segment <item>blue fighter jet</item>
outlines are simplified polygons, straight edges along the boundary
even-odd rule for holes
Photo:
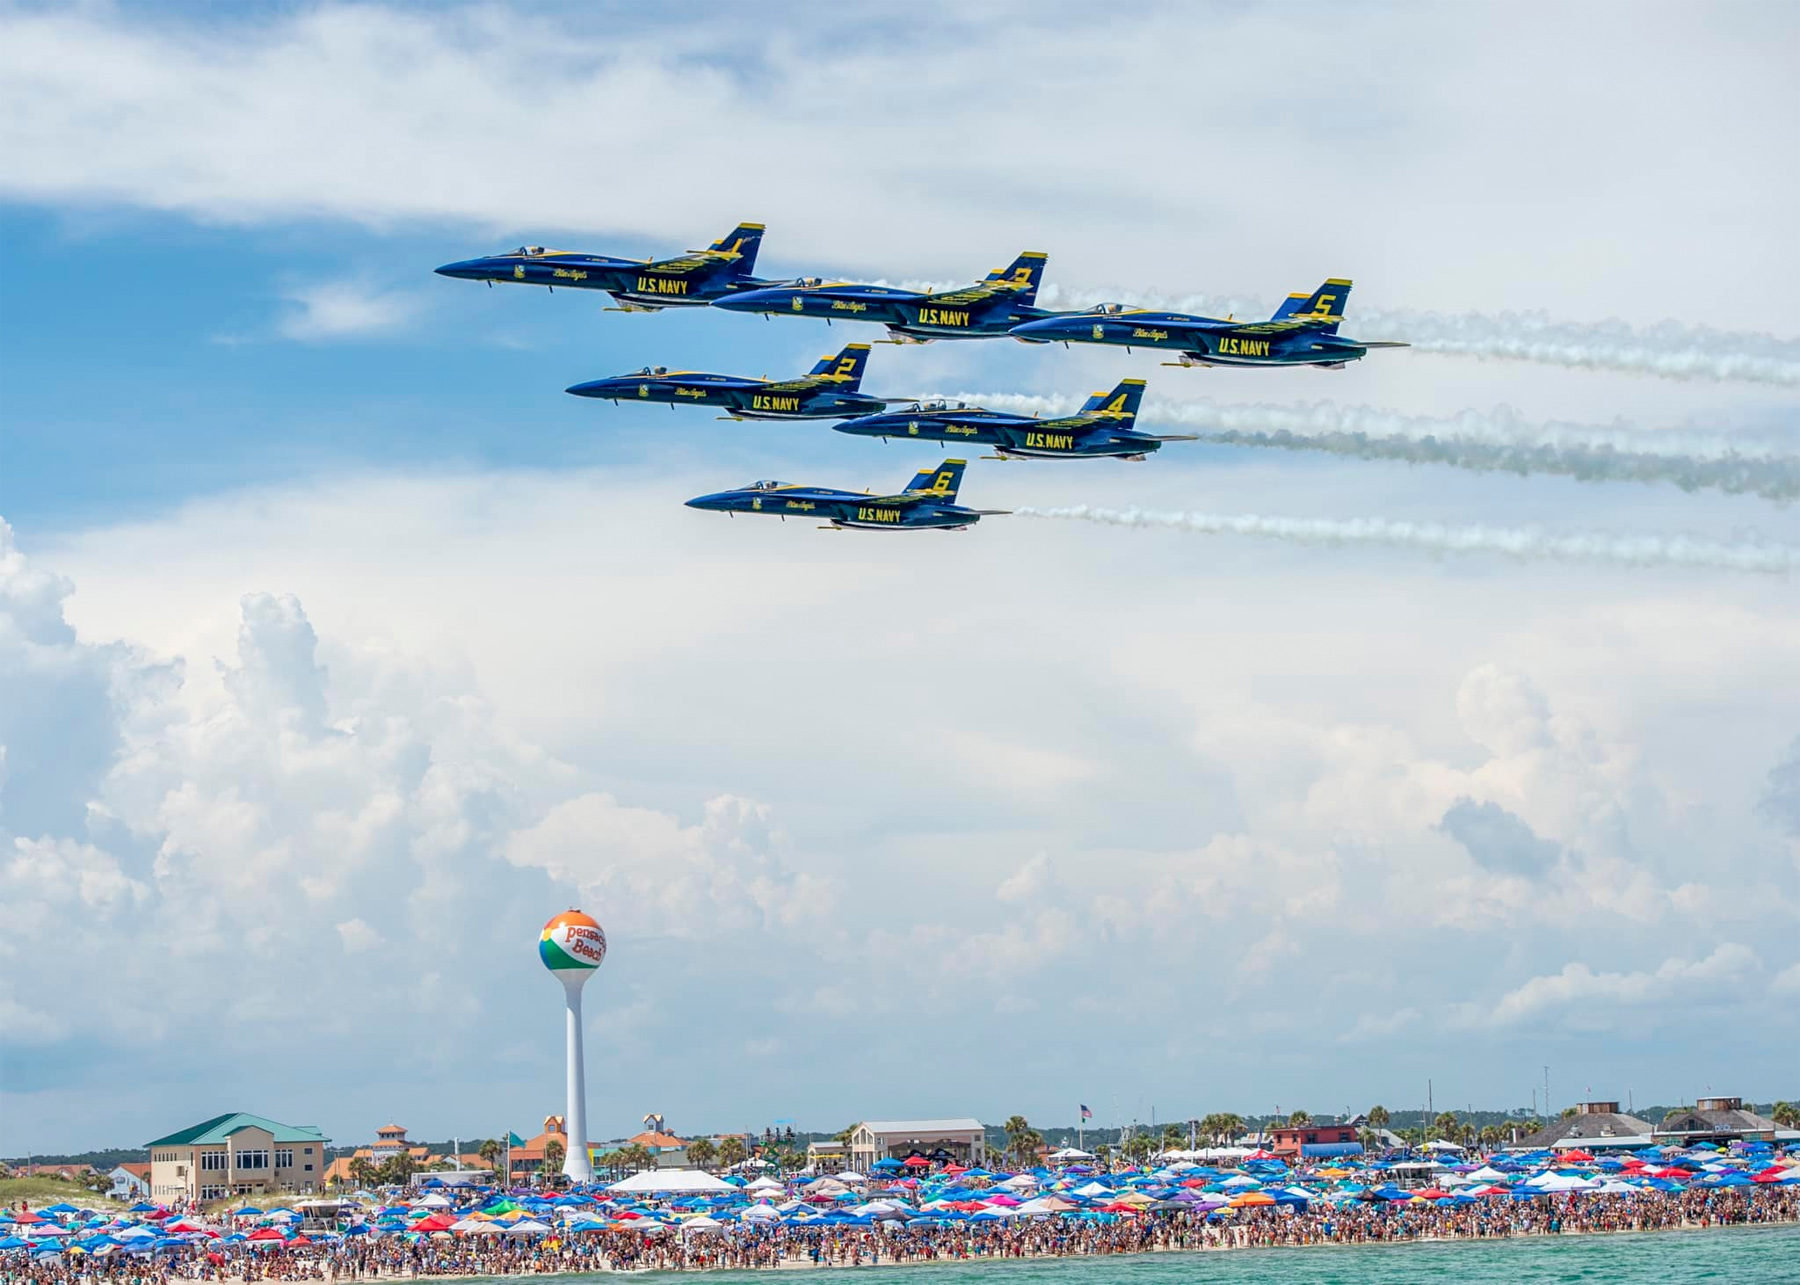
[[[780,284],[751,276],[765,226],[743,223],[706,249],[663,260],[640,260],[549,249],[542,246],[524,246],[507,253],[447,264],[434,270],[447,277],[546,286],[598,290],[611,294],[623,311],[656,311],[668,307],[705,306],[728,294]]]
[[[739,312],[873,322],[887,326],[891,343],[925,343],[937,339],[1003,336],[1022,323],[1064,315],[1034,306],[1048,255],[1026,251],[1006,268],[991,271],[980,283],[954,290],[932,293],[809,278],[777,287],[746,290],[715,300],[715,306]]]
[[[698,497],[686,502],[689,507],[735,514],[740,512],[825,519],[824,529],[863,529],[876,530],[929,529],[964,530],[986,516],[1002,515],[1009,511],[971,509],[955,503],[966,461],[951,458],[936,468],[916,474],[902,493],[882,496],[827,488],[803,486],[776,481],[759,481],[746,487]]]
[[[868,344],[849,344],[837,354],[823,356],[805,377],[774,381],[764,379],[646,367],[630,375],[594,380],[569,387],[566,391],[577,396],[622,401],[707,405],[725,410],[730,419],[775,419],[838,418],[867,415],[901,399],[884,399],[861,393],[859,387],[871,349]]]
[[[1145,388],[1145,381],[1127,378],[1109,392],[1094,392],[1074,415],[1049,419],[996,411],[960,403],[922,402],[901,410],[874,414],[832,425],[836,431],[870,437],[971,441],[995,447],[997,459],[1109,457],[1140,462],[1167,441],[1195,440],[1194,435],[1156,436],[1135,431],[1134,423]]]
[[[1410,346],[1402,342],[1353,340],[1338,334],[1352,282],[1333,278],[1312,293],[1291,295],[1267,322],[1237,322],[1177,313],[1137,310],[1118,304],[1103,304],[1086,311],[1022,323],[1010,331],[1017,338],[1027,342],[1075,342],[1151,348],[1176,352],[1178,366],[1313,366],[1340,370],[1372,349]]]

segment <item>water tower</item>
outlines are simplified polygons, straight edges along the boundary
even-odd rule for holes
[[[601,927],[592,917],[573,909],[552,918],[542,929],[538,952],[543,963],[562,983],[565,989],[567,1038],[567,1100],[565,1118],[567,1149],[562,1171],[571,1181],[586,1182],[593,1178],[585,1121],[585,1079],[580,1001],[582,987],[605,958],[607,940]]]

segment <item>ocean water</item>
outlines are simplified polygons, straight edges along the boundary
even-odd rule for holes
[[[1593,1282],[1608,1285],[1677,1285],[1708,1281],[1766,1285],[1800,1284],[1800,1225],[1498,1240],[1177,1253],[1050,1260],[998,1261],[772,1273],[731,1271],[704,1274],[707,1285],[766,1283],[773,1277],[816,1285],[966,1285],[1190,1285],[1412,1285],[1417,1282],[1481,1285],[1535,1285],[1539,1282]],[[694,1279],[692,1273],[647,1273],[639,1279]],[[618,1278],[597,1275],[583,1278],[600,1284]]]

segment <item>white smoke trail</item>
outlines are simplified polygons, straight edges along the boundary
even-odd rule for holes
[[[1688,491],[1707,489],[1784,501],[1800,498],[1800,438],[1691,430],[1647,430],[1621,421],[1608,425],[1526,421],[1508,407],[1463,412],[1450,418],[1411,416],[1372,407],[1348,407],[1326,402],[1296,406],[1251,403],[1173,402],[1150,399],[1140,415],[1139,424],[1148,429],[1181,427],[1195,431],[1201,440],[1219,444],[1323,453],[1354,458],[1441,464],[1473,471],[1562,475],[1585,481],[1628,481],[1671,484]],[[1061,415],[1077,409],[1078,399],[1011,393],[962,393],[955,399],[1022,414]]]
[[[1542,312],[1467,313],[1453,314],[1407,309],[1374,310],[1357,308],[1353,299],[1344,329],[1350,337],[1407,341],[1414,351],[1644,375],[1677,380],[1704,380],[1800,386],[1800,342],[1763,333],[1729,331],[1667,320],[1639,328],[1617,319],[1588,323],[1554,321]],[[1046,308],[1079,309],[1105,302],[1219,318],[1265,319],[1273,308],[1267,300],[1199,294],[1182,296],[1117,290],[1069,289],[1050,284],[1041,289],[1037,302]]]
[[[1723,543],[1687,536],[1635,536],[1588,532],[1557,534],[1530,527],[1456,526],[1372,518],[1340,520],[1149,511],[1133,508],[1119,510],[1081,505],[1046,509],[1024,507],[1013,510],[1016,515],[1031,518],[1084,521],[1124,527],[1177,529],[1200,534],[1236,535],[1311,545],[1396,547],[1438,554],[1497,554],[1521,560],[1597,563],[1630,566],[1676,566],[1786,575],[1800,567],[1800,547],[1762,542]]]

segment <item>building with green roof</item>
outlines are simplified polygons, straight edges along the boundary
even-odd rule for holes
[[[151,1198],[163,1201],[182,1198],[199,1202],[282,1191],[308,1194],[321,1189],[328,1140],[315,1125],[289,1125],[248,1113],[237,1112],[220,1115],[149,1142]]]

